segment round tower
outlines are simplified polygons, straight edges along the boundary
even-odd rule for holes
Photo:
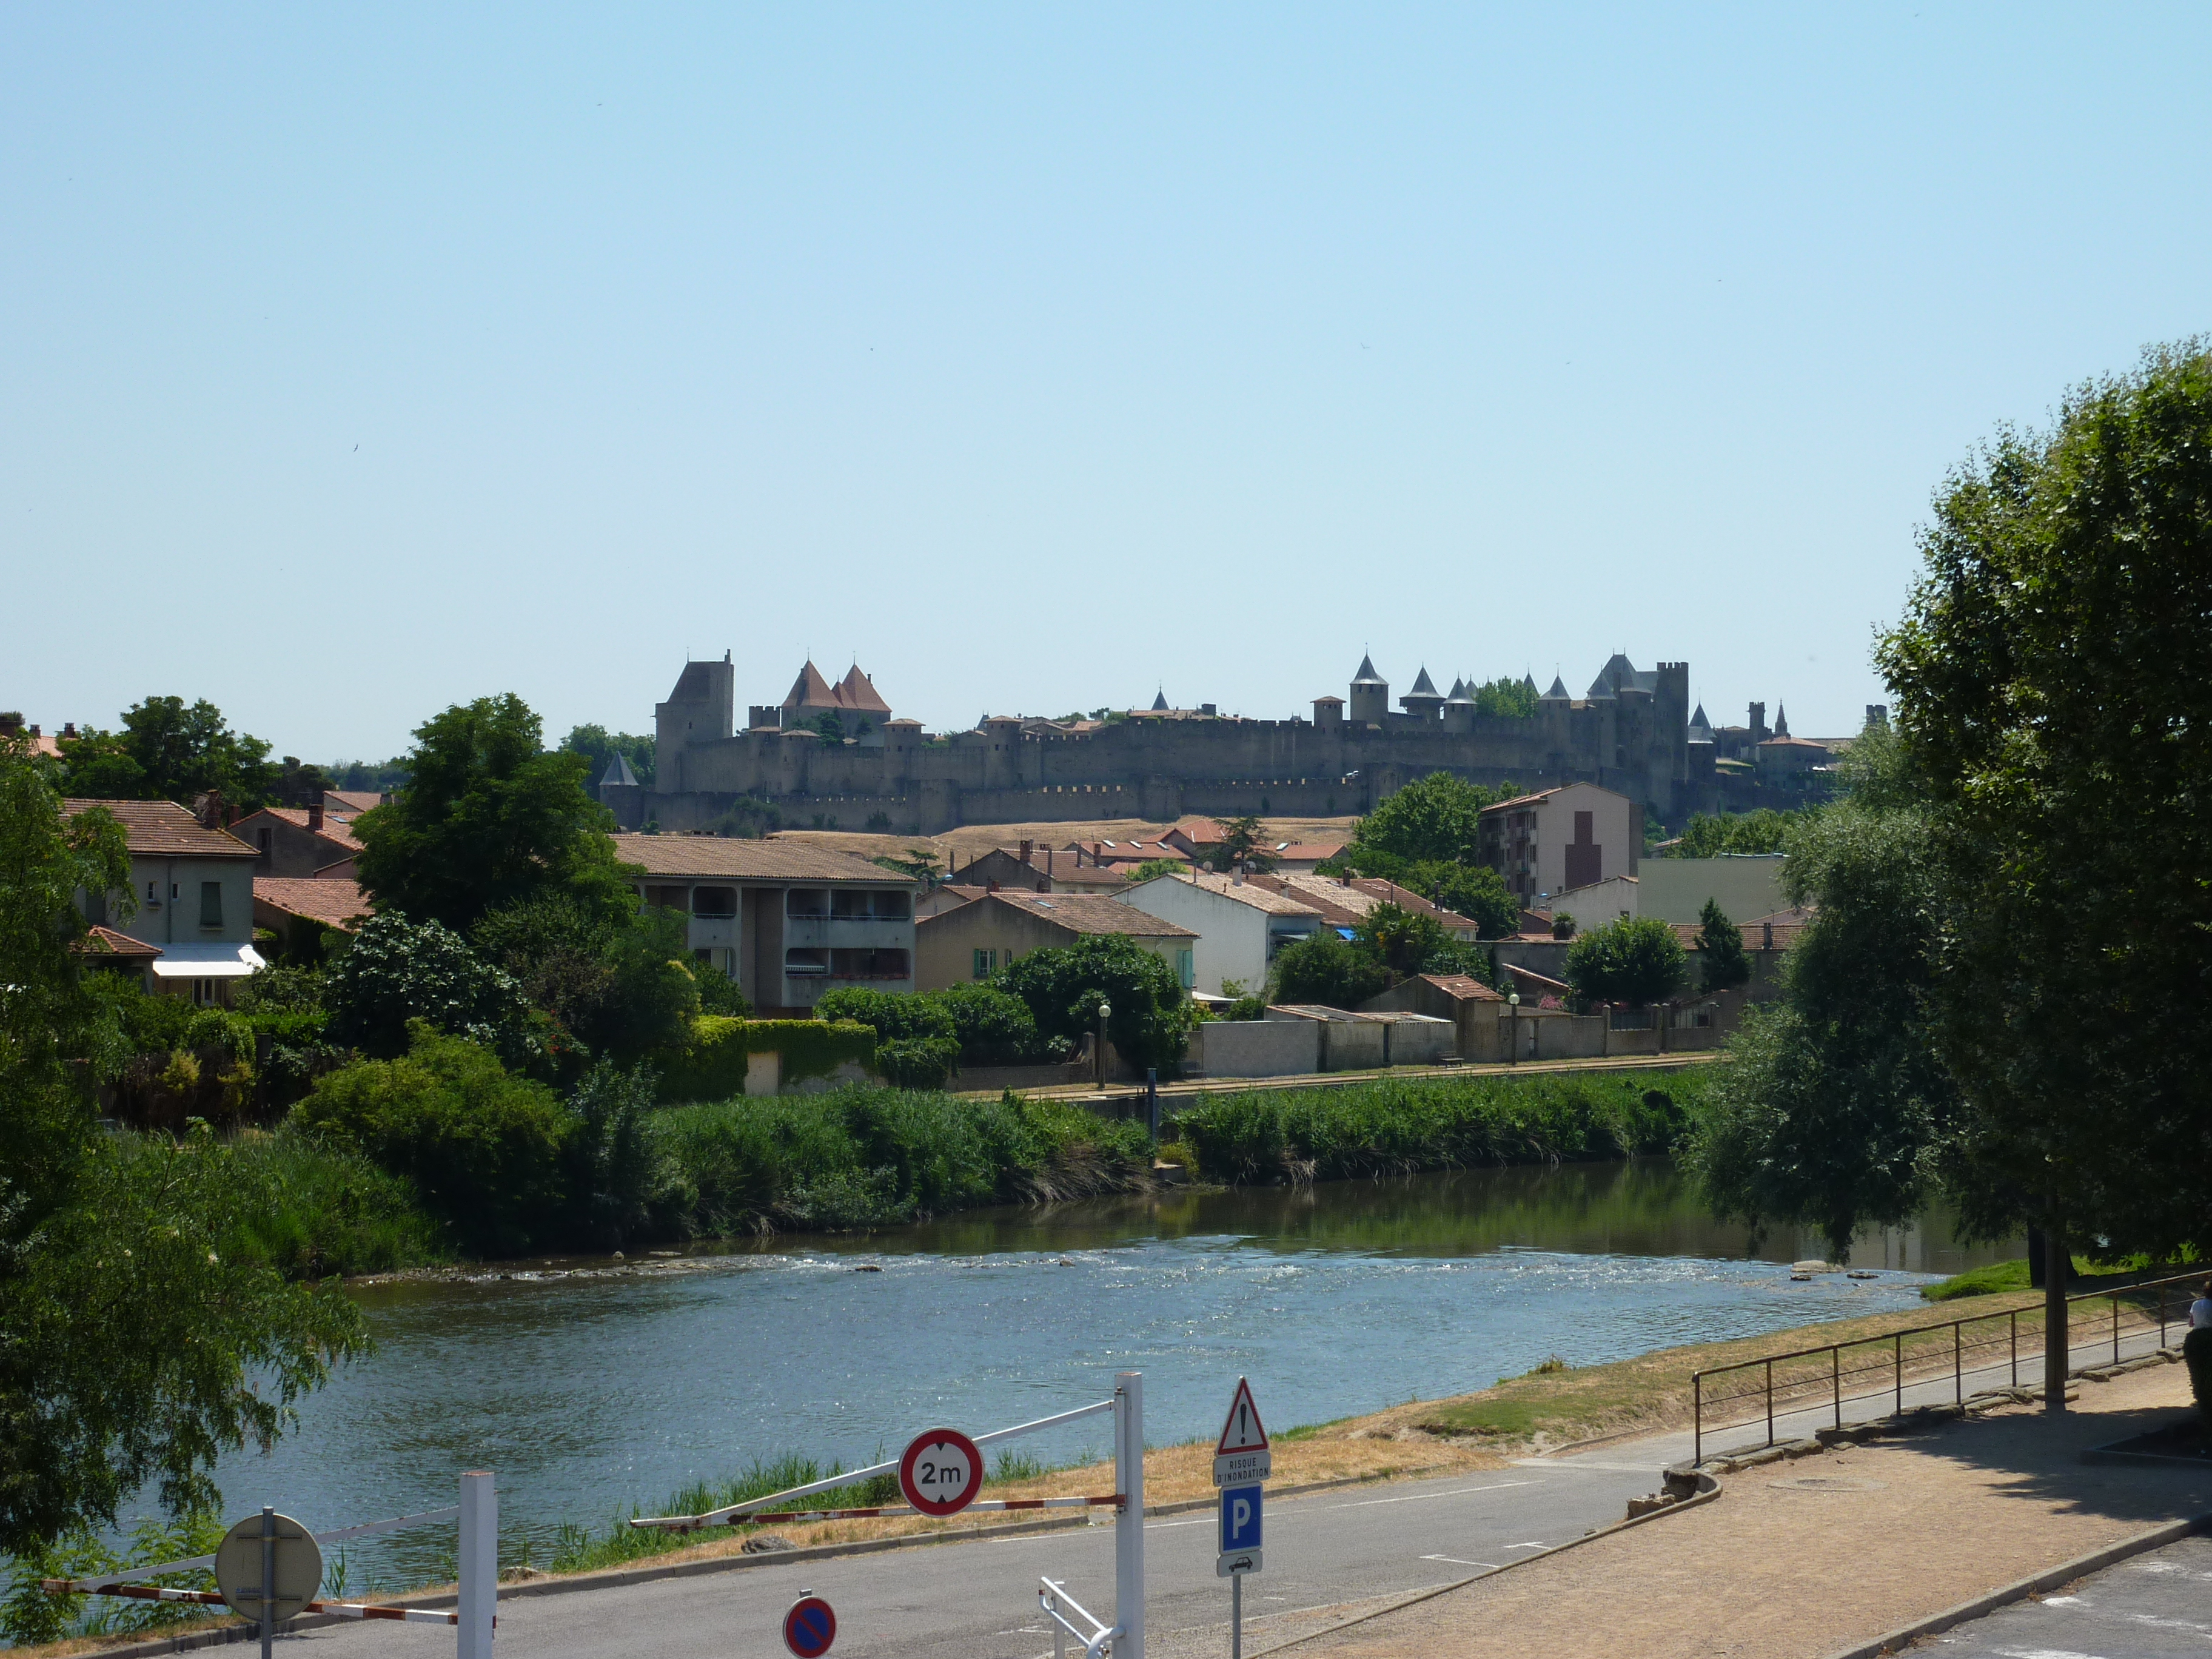
[[[1376,672],[1370,656],[1364,655],[1357,674],[1349,687],[1348,718],[1354,724],[1384,725],[1389,713],[1389,684]]]

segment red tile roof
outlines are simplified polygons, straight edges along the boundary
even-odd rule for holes
[[[102,926],[94,926],[89,928],[85,937],[73,947],[81,955],[108,957],[140,961],[149,961],[162,955],[161,948]]]
[[[63,801],[64,812],[71,817],[96,806],[107,810],[125,830],[128,851],[134,856],[228,857],[254,857],[255,848],[225,830],[207,829],[185,807],[167,800],[105,800],[73,799]]]
[[[1198,938],[1196,932],[1146,913],[1115,898],[1088,894],[1042,894],[1003,889],[986,899],[1005,903],[1076,933],[1090,934],[1124,934],[1144,938]]]
[[[360,852],[362,845],[346,826],[346,820],[326,812],[322,827],[313,832],[349,852]],[[241,820],[234,828],[242,828],[254,817],[265,814],[303,830],[310,828],[307,809],[270,806]]]
[[[374,914],[374,905],[353,880],[256,876],[252,881],[255,903],[264,904],[286,914],[317,921],[323,925],[350,931],[350,923]]]

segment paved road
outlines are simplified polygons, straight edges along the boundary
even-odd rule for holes
[[[785,1652],[776,1631],[782,1612],[804,1588],[829,1598],[839,1617],[838,1659],[897,1655],[902,1659],[1033,1659],[1052,1645],[1035,1600],[1038,1576],[1049,1573],[1100,1617],[1112,1620],[1114,1569],[1111,1524],[1081,1530],[772,1566],[501,1603],[499,1648],[508,1659],[770,1659]],[[1614,1456],[1313,1494],[1271,1504],[1267,1514],[1266,1572],[1247,1584],[1247,1620],[1451,1582],[1623,1517],[1626,1498],[1655,1489],[1659,1468]],[[1214,1517],[1210,1510],[1157,1519],[1146,1526],[1149,1629],[1157,1634],[1225,1621],[1229,1587],[1214,1577]],[[450,1628],[383,1624],[325,1628],[291,1638],[334,1659],[428,1659],[453,1651]]]
[[[2200,1659],[2212,1650],[2212,1539],[2191,1538],[2104,1570],[2063,1593],[2016,1604],[1930,1639],[1924,1650],[1951,1659]]]

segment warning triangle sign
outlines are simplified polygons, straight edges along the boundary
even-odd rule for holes
[[[1270,1443],[1256,1409],[1248,1380],[1240,1376],[1217,1448],[1217,1457],[1241,1452],[1267,1451]]]

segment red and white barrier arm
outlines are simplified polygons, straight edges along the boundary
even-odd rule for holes
[[[729,1516],[721,1522],[709,1522],[690,1516],[633,1521],[632,1525],[680,1532],[700,1530],[711,1524],[741,1525],[773,1522],[808,1522],[914,1516],[921,1513],[910,1506],[896,1505],[808,1511],[757,1511]],[[1123,1502],[1119,1493],[1098,1496],[1073,1496],[1031,1499],[978,1500],[965,1506],[962,1511],[1010,1511],[1111,1505],[1118,1507]]]
[[[42,1579],[41,1589],[54,1595],[83,1594],[103,1595],[121,1598],[173,1601],[219,1607],[228,1605],[219,1593],[167,1589],[151,1585],[100,1583],[84,1581]],[[347,1618],[422,1622],[451,1626],[459,1622],[456,1612],[371,1604],[311,1601],[303,1604],[301,1611]]]

